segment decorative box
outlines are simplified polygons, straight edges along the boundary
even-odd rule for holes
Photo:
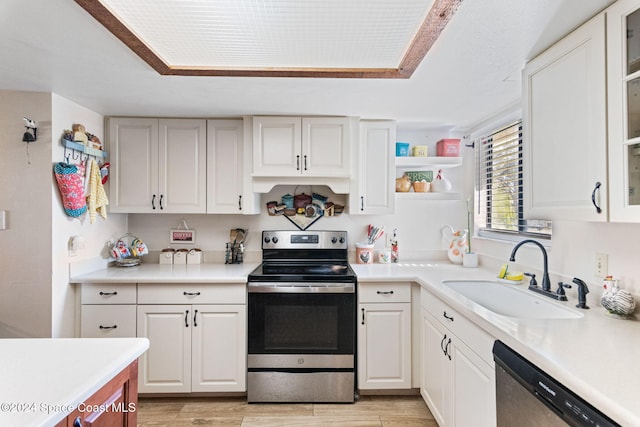
[[[416,146],[412,147],[412,156],[417,157],[427,157],[428,151],[428,147],[426,146]]]
[[[399,157],[404,157],[408,156],[409,152],[409,145],[411,144],[404,142],[396,142],[396,156]]]
[[[446,157],[460,157],[460,139],[442,139],[436,143],[436,148],[437,156]]]

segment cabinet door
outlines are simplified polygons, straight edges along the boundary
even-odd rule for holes
[[[192,392],[241,392],[246,391],[246,343],[247,339],[246,326],[246,305],[193,305],[192,352]]]
[[[85,401],[64,420],[57,424],[56,427],[75,427],[79,426],[88,427],[133,427],[137,425],[137,417],[136,408],[138,401],[137,381],[138,363],[134,361]]]
[[[496,425],[495,376],[495,371],[493,367],[488,365],[476,354],[455,337],[449,349],[452,359],[451,366],[453,370],[451,384],[452,404],[448,406],[451,410],[451,419],[446,425],[465,427],[465,426],[492,427]]]
[[[358,385],[360,389],[406,389],[411,388],[411,303],[375,303],[373,304],[359,304],[359,311],[360,318],[358,336]]]
[[[526,216],[533,219],[559,219],[601,221],[607,221],[607,156],[605,24],[604,14],[600,14],[551,47],[526,65],[523,77],[523,116],[525,175],[524,180],[525,202],[524,211]]]
[[[152,204],[154,195],[159,198],[158,186],[158,119],[120,118],[109,118],[109,135],[108,136],[110,156],[109,199],[110,203],[109,208],[111,212],[138,213],[148,213],[155,212]]]
[[[640,3],[636,0],[619,0],[607,9],[608,100],[609,136],[609,169],[610,217],[611,221],[630,222],[640,222],[640,65]]]
[[[159,191],[158,208],[160,212],[171,213],[206,213],[206,121],[189,119],[164,119],[159,121],[159,153],[158,157],[159,167]]]
[[[394,212],[395,202],[395,123],[388,121],[361,121],[360,130],[358,156],[358,172],[354,176],[357,182],[352,182],[352,190],[350,194],[349,213],[354,214],[388,214]]]
[[[310,176],[345,177],[350,177],[351,169],[350,165],[349,118],[302,118],[302,174]]]
[[[448,378],[450,358],[445,354],[447,344],[451,337],[446,330],[433,316],[423,309],[422,314],[421,347],[421,370],[422,374],[421,383],[421,394],[439,426],[446,426],[445,420],[446,410],[446,396],[449,391]]]
[[[137,305],[137,336],[149,338],[150,344],[149,350],[141,356],[139,368],[139,391],[144,393],[167,392],[191,392],[191,348],[192,310],[191,305]]]
[[[242,213],[243,167],[243,120],[207,120],[207,213]]]
[[[253,117],[253,136],[254,140],[253,151],[253,176],[299,176],[302,172],[301,133],[301,126],[302,122],[300,117]]]

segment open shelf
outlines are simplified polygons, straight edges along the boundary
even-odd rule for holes
[[[435,192],[396,192],[396,198],[400,200],[461,200],[461,193],[455,192],[433,193]]]
[[[395,157],[395,163],[396,167],[420,167],[443,168],[457,167],[462,165],[462,157]]]

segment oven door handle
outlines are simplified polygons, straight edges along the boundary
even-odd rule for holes
[[[333,284],[304,282],[294,283],[285,283],[281,282],[275,283],[262,282],[259,284],[253,284],[249,283],[247,288],[249,293],[355,293],[355,284],[351,283],[345,284]]]

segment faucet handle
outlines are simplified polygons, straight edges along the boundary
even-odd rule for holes
[[[524,275],[530,277],[531,277],[529,284],[530,287],[536,287],[538,286],[537,282],[535,278],[535,274],[525,272]]]
[[[556,292],[556,293],[558,297],[556,298],[560,301],[567,301],[567,299],[566,294],[564,288],[569,288],[573,287],[569,284],[567,284],[562,282],[558,282],[558,288]]]

